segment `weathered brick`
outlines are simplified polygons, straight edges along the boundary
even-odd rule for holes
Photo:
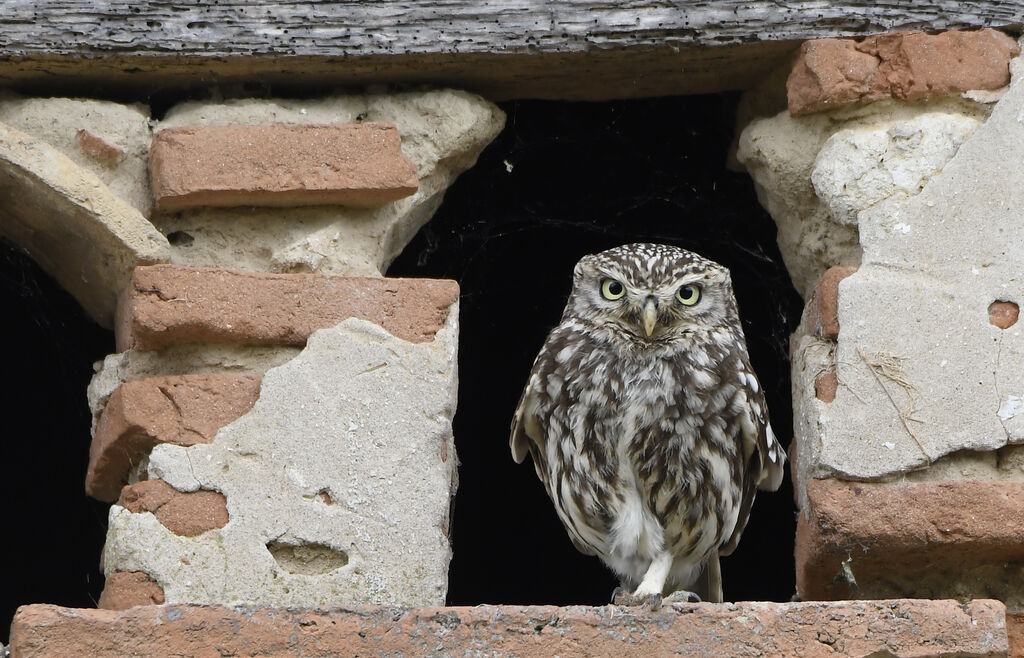
[[[115,572],[106,577],[103,591],[97,603],[97,608],[111,610],[123,610],[137,606],[160,604],[164,603],[164,593],[162,588],[147,574],[143,572]]]
[[[787,82],[788,105],[791,115],[800,115],[889,98],[919,100],[960,93],[971,90],[994,90],[1009,84],[1009,60],[1020,53],[1016,40],[1001,32],[989,28],[973,31],[951,31],[931,36],[921,32],[901,32],[872,36],[858,42],[850,39],[823,39],[804,42]]]
[[[302,346],[314,330],[333,326],[351,317],[372,321],[397,337],[410,342],[429,342],[443,325],[459,293],[458,283],[450,280],[326,276],[315,274],[273,274],[210,268],[193,268],[170,265],[156,265],[137,268],[119,303],[116,331],[118,349],[157,350],[174,344],[193,343],[229,343],[259,345]]]
[[[117,504],[133,513],[148,512],[153,513],[159,522],[175,534],[182,536],[196,536],[208,530],[225,526],[229,519],[224,495],[218,492],[203,490],[188,493],[178,491],[162,480],[155,479],[138,482],[124,487]]]
[[[153,192],[159,209],[172,211],[199,206],[293,206],[335,204],[362,207],[377,206],[415,194],[418,186],[416,167],[402,152],[400,135],[393,124],[381,122],[367,122],[358,124],[189,126],[162,130],[154,136],[150,157],[150,166]]]
[[[989,323],[1002,329],[1006,329],[1015,324],[1019,317],[1019,306],[1015,302],[1003,301],[999,300],[991,303],[988,308],[989,318]]]
[[[83,153],[106,166],[110,168],[115,167],[124,155],[124,150],[85,129],[79,129],[76,134],[76,140]]]
[[[257,376],[210,374],[156,377],[131,380],[118,387],[110,397],[97,423],[90,451],[89,465],[86,476],[86,491],[90,496],[106,502],[113,502],[126,482],[130,471],[157,443],[172,443],[184,446],[211,442],[217,431],[249,410],[258,398],[261,378]]]
[[[797,591],[803,599],[880,598],[901,596],[927,598],[965,598],[995,596],[1009,603],[1020,601],[1021,564],[1024,560],[1024,535],[1014,520],[1024,518],[1024,483],[1004,482],[853,483],[832,480],[814,480],[807,483],[808,504],[799,516],[796,547]]]
[[[858,267],[840,266],[834,266],[825,271],[807,303],[811,321],[810,326],[814,327],[814,335],[829,340],[837,340],[840,328],[838,318],[838,283],[858,270]]]
[[[830,403],[834,401],[838,387],[838,375],[834,372],[826,372],[818,375],[815,379],[814,384],[815,394],[816,398],[826,403]]]
[[[739,656],[743,655],[802,656],[856,655],[993,657],[1007,654],[1005,608],[999,601],[983,600],[970,602],[898,600],[788,603],[696,604],[655,611],[615,607],[491,606],[432,608],[353,607],[328,610],[171,605],[139,607],[123,611],[61,608],[47,604],[19,607],[12,626],[11,647],[15,658],[63,655],[254,655],[264,656],[329,655],[511,655],[527,657],[570,656]]]

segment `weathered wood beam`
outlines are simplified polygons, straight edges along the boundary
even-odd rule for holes
[[[351,0],[252,2],[241,0],[4,0],[0,14],[0,85],[22,88],[78,90],[95,84],[139,90],[254,81],[285,85],[341,85],[380,82],[448,84],[470,89],[494,98],[598,99],[717,91],[750,87],[807,38],[858,36],[894,30],[937,30],[986,26],[1019,30],[1024,20],[1024,0],[944,0],[748,1],[510,0],[503,2],[456,0]]]

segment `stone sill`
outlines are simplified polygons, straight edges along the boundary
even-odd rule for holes
[[[894,600],[785,603],[690,604],[664,607],[657,611],[620,607],[497,606],[410,608],[363,606],[325,610],[248,606],[160,605],[135,607],[127,610],[75,609],[43,604],[23,606],[17,611],[12,626],[10,651],[13,658],[44,656],[206,655],[271,656],[316,655],[475,655],[564,656],[742,655],[801,656],[867,655],[904,656],[1005,656],[1009,654],[1005,608],[998,600],[977,600],[962,604],[953,600]]]

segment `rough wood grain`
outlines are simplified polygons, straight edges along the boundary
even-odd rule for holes
[[[125,86],[194,85],[199,74],[205,83],[252,79],[309,84],[365,83],[370,81],[448,83],[470,88],[494,97],[546,97],[595,98],[728,89],[749,86],[803,40],[816,37],[855,36],[901,29],[935,30],[987,26],[1017,28],[1024,20],[1022,0],[912,0],[823,2],[812,0],[788,2],[725,0],[682,3],[649,1],[509,0],[505,2],[365,0],[247,2],[243,0],[204,0],[189,3],[164,0],[6,0],[0,18],[0,84],[34,85],[70,82],[80,86],[103,80]]]

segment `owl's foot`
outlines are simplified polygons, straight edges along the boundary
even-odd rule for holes
[[[698,603],[702,602],[701,596],[693,592],[685,590],[678,590],[664,598],[663,602],[668,604],[685,603]]]
[[[662,596],[660,593],[654,594],[649,594],[631,593],[627,590],[621,587],[616,587],[612,594],[612,605],[621,606],[642,607],[653,611],[658,609],[662,603]]]

